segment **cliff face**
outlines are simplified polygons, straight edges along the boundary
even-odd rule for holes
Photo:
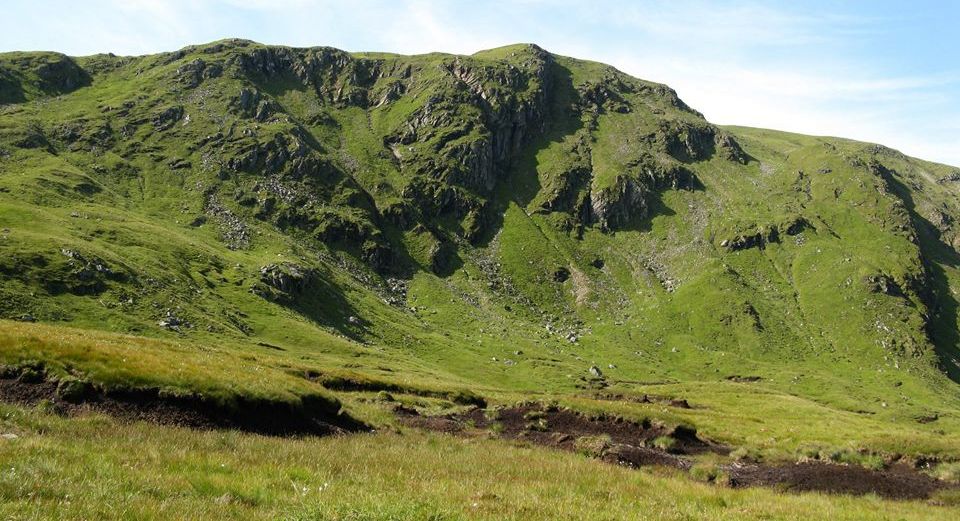
[[[381,206],[389,222],[404,230],[421,221],[457,219],[459,230],[430,224],[437,236],[448,232],[473,242],[484,235],[491,220],[490,198],[527,146],[543,138],[558,117],[579,121],[584,146],[575,152],[590,158],[600,119],[610,112],[621,116],[637,128],[654,127],[619,151],[621,164],[596,172],[589,166],[585,174],[567,175],[569,183],[558,188],[565,198],[580,201],[575,211],[581,225],[597,225],[603,229],[615,229],[648,216],[649,199],[663,189],[695,189],[697,176],[682,164],[708,160],[717,154],[726,160],[744,164],[748,159],[731,136],[714,127],[680,101],[671,90],[633,79],[607,67],[599,81],[573,85],[567,68],[537,46],[517,46],[497,60],[474,57],[440,57],[427,63],[393,57],[358,57],[333,49],[264,48],[244,42],[225,42],[166,55],[162,62],[180,63],[173,76],[184,88],[195,89],[224,75],[248,84],[227,103],[233,114],[260,123],[285,121],[294,124],[268,141],[239,140],[226,169],[298,181],[322,178],[362,192],[362,187],[351,186],[343,166],[319,158],[328,149],[306,138],[310,126],[325,123],[315,118],[300,120],[274,98],[291,87],[307,91],[320,103],[338,110],[365,111],[372,122],[374,114],[389,113],[391,125],[372,130],[384,147],[378,152],[403,179],[399,200]],[[378,232],[344,224],[323,227],[322,241],[359,235],[369,249],[371,236],[380,250],[396,247],[374,239]],[[273,198],[263,199],[258,216],[276,212],[276,196],[293,205],[295,189],[279,190],[282,180],[258,183],[259,190],[273,192]],[[156,116],[156,130],[167,131],[185,114],[179,105]],[[360,206],[374,229],[380,226],[374,198],[360,197],[369,203]],[[316,217],[282,218],[315,229]],[[206,56],[185,61],[191,52]],[[205,146],[219,144],[216,135]],[[383,259],[383,250],[371,257]],[[652,100],[663,108],[650,108]]]
[[[510,46],[469,56],[353,54],[330,48],[287,48],[230,40],[152,56],[71,58],[46,52],[0,55],[0,200],[10,215],[31,215],[41,231],[4,233],[0,271],[7,279],[0,316],[109,317],[136,332],[172,315],[212,334],[249,335],[273,306],[362,342],[439,343],[449,356],[476,357],[474,338],[437,340],[426,334],[431,320],[484,323],[479,339],[497,330],[504,342],[587,343],[600,352],[643,353],[636,369],[707,377],[754,358],[778,365],[785,357],[815,373],[825,360],[871,379],[901,366],[925,374],[957,373],[956,301],[960,208],[956,169],[913,159],[874,145],[712,125],[667,87],[631,77],[609,66],[553,55],[533,45]],[[421,314],[423,301],[437,313]]]

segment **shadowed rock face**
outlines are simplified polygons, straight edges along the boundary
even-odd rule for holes
[[[601,229],[606,230],[624,227],[633,220],[649,217],[651,200],[660,191],[669,189],[676,190],[695,190],[699,185],[696,175],[681,166],[673,165],[666,167],[662,164],[638,162],[630,168],[637,173],[618,175],[614,186],[592,191],[590,197],[590,216],[587,222],[599,225]]]
[[[401,170],[411,170],[416,174],[478,194],[489,194],[504,175],[515,155],[529,142],[543,132],[547,98],[550,92],[550,77],[548,70],[552,65],[550,55],[541,51],[533,54],[527,69],[496,67],[464,57],[458,57],[440,67],[445,73],[438,82],[445,89],[432,96],[383,140],[385,144],[399,160]],[[457,202],[452,202],[453,211],[464,215],[472,210]],[[432,201],[441,210],[452,205],[449,200]],[[412,145],[421,144],[427,153],[420,152],[421,148]]]
[[[648,210],[647,198],[650,188],[634,179],[628,177],[618,176],[614,186],[591,193],[590,210],[591,221],[596,222],[603,228],[617,227],[626,224],[632,217],[646,217]]]
[[[316,275],[313,271],[291,263],[280,264],[272,264],[264,266],[260,269],[260,277],[261,281],[268,286],[284,293],[295,296],[305,291],[314,280]]]
[[[45,92],[54,93],[68,93],[90,83],[90,76],[70,58],[65,56],[56,56],[48,61],[44,61],[36,65],[34,71],[41,81],[42,86]]]
[[[91,83],[91,75],[76,63],[74,59],[58,53],[16,53],[0,67],[0,103],[13,103],[25,101],[29,91],[35,90],[45,95],[66,94]]]

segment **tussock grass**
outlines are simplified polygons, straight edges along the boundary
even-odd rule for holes
[[[30,409],[0,405],[0,431],[18,434],[18,439],[0,439],[0,513],[4,518],[110,519],[134,517],[140,519],[200,518],[241,519],[527,519],[632,519],[642,512],[645,519],[801,519],[827,516],[838,519],[946,519],[959,514],[956,506],[936,507],[920,502],[890,502],[871,497],[861,498],[813,494],[785,495],[766,489],[730,490],[667,471],[625,469],[568,453],[512,445],[493,440],[456,438],[413,432],[326,438],[283,439],[233,432],[203,432],[141,424],[120,424],[98,415],[68,420]]]
[[[325,399],[334,404],[338,403],[335,397],[318,385],[289,375],[262,361],[229,349],[182,343],[43,325],[0,322],[0,363],[14,366],[39,362],[46,371],[48,378],[65,380],[76,379],[98,384],[108,390],[155,388],[175,396],[201,396],[228,409],[235,409],[237,399],[243,399],[298,404],[302,398]]]

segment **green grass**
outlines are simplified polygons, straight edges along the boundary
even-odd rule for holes
[[[100,384],[107,389],[157,388],[174,395],[188,395],[197,393],[227,406],[239,397],[284,402],[297,402],[301,396],[311,395],[333,397],[317,385],[281,369],[276,360],[270,357],[231,349],[100,333],[91,331],[3,322],[0,326],[0,363],[16,366],[36,361],[43,363],[49,378],[75,377]]]
[[[956,514],[955,507],[932,506],[923,502],[890,502],[871,497],[836,497],[813,494],[785,495],[766,489],[732,490],[669,472],[624,469],[579,456],[479,439],[463,439],[412,432],[362,435],[339,438],[282,439],[228,432],[201,432],[140,424],[123,425],[98,416],[66,420],[32,410],[3,406],[1,423],[4,433],[17,433],[18,439],[0,441],[0,515],[12,519],[55,518],[61,519],[118,518],[160,519],[217,517],[227,519],[625,519],[640,513],[655,519],[741,519],[745,518],[798,519],[827,515],[839,519],[944,519]]]

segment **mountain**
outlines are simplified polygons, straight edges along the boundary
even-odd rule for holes
[[[0,358],[13,376],[33,372],[69,391],[152,390],[153,395],[227,404],[233,421],[267,412],[279,400],[292,412],[318,407],[377,423],[349,393],[385,391],[466,402],[549,398],[626,413],[630,396],[663,395],[693,406],[643,410],[666,421],[688,423],[713,440],[773,453],[795,451],[805,444],[840,446],[852,439],[868,451],[960,457],[960,343],[957,295],[960,285],[960,169],[912,158],[878,144],[711,124],[668,87],[631,77],[610,66],[554,55],[534,45],[513,45],[469,55],[350,53],[327,47],[295,48],[228,39],[161,54],[133,57],[22,52],[0,54],[0,318]]]

